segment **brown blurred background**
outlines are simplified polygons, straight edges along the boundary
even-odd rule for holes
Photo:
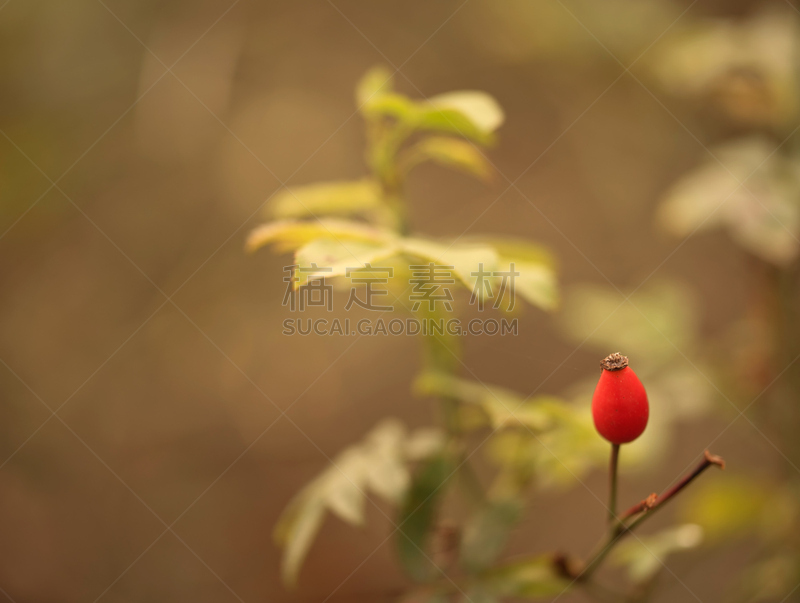
[[[329,518],[292,593],[281,585],[272,527],[289,498],[339,451],[389,414],[419,426],[436,418],[427,403],[407,393],[417,366],[417,342],[403,337],[350,339],[281,336],[282,267],[291,260],[264,251],[248,257],[242,247],[264,201],[283,185],[361,176],[364,135],[351,92],[358,78],[375,63],[399,69],[396,87],[414,97],[461,89],[487,90],[505,107],[506,119],[490,157],[501,174],[491,186],[430,166],[413,176],[409,194],[414,229],[437,237],[489,232],[529,238],[547,244],[558,258],[563,286],[585,281],[631,289],[654,272],[687,283],[701,302],[701,332],[710,333],[739,316],[749,284],[740,277],[747,259],[721,232],[695,237],[682,246],[654,225],[654,208],[666,188],[705,156],[703,146],[730,134],[730,126],[658,87],[646,65],[676,21],[746,16],[758,2],[617,1],[594,4],[575,0],[401,2],[208,0],[158,2],[10,0],[0,7],[2,104],[0,115],[0,360],[0,541],[0,586],[14,602],[97,601],[324,601],[382,601],[405,584],[393,561],[389,522],[372,507],[363,531]],[[596,371],[598,353],[562,336],[555,317],[530,309],[521,316],[519,338],[471,338],[464,361],[482,379],[522,391],[556,392]],[[515,552],[564,548],[584,554],[597,538],[604,510],[589,490],[576,487],[536,498],[510,548]],[[684,425],[663,464],[623,485],[623,498],[654,490],[677,475],[731,420],[725,414]],[[744,544],[712,557],[688,556],[669,566],[702,600],[713,601],[747,552]],[[738,470],[769,472],[776,452],[750,425],[740,420],[713,446]],[[666,576],[660,601],[691,600],[679,581]],[[593,474],[586,485],[603,498],[604,477]],[[627,66],[647,50],[628,75],[603,46]]]

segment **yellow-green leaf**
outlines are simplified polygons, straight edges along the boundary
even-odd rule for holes
[[[419,238],[407,238],[399,242],[404,253],[420,258],[426,262],[432,262],[439,266],[452,266],[452,275],[462,282],[467,288],[473,289],[478,278],[472,273],[477,273],[483,267],[484,272],[496,270],[498,259],[496,251],[491,247],[485,245],[456,243],[452,244]]]
[[[356,90],[356,101],[359,107],[362,107],[369,103],[378,99],[379,97],[392,91],[393,85],[393,73],[384,67],[374,67],[367,72],[361,79],[357,85]]]
[[[498,264],[503,271],[509,271],[513,263],[514,271],[520,274],[514,278],[514,293],[529,303],[549,312],[558,306],[559,301],[558,286],[553,259],[549,251],[538,245],[526,241],[510,239],[509,240],[497,239],[489,243],[498,251]],[[507,300],[501,300],[500,308],[508,308]],[[506,290],[503,295],[507,296],[511,294],[510,290]]]
[[[311,280],[322,278],[331,278],[339,276],[345,276],[350,271],[356,271],[364,269],[368,264],[377,267],[375,263],[396,253],[397,249],[396,245],[390,244],[378,244],[356,240],[341,241],[329,238],[320,238],[311,241],[298,249],[295,255],[295,264],[306,269],[296,275],[300,277],[294,282],[296,287],[306,284]],[[320,269],[315,271],[307,271],[313,264]]]
[[[449,167],[455,168],[476,176],[484,180],[488,180],[493,176],[494,171],[491,165],[482,153],[471,142],[449,137],[430,137],[422,140],[411,148],[408,152],[406,161],[403,167],[407,172],[414,166],[427,161],[431,161]]]
[[[368,214],[383,207],[380,186],[373,180],[368,178],[354,181],[326,182],[296,187],[288,187],[282,190],[271,199],[266,208],[266,212],[269,217],[277,219],[288,219],[331,216],[347,216],[361,214]]]
[[[505,118],[502,109],[494,98],[485,92],[477,91],[455,91],[434,96],[429,99],[430,104],[440,109],[453,109],[463,114],[478,128],[484,132],[491,133],[501,126]]]
[[[427,131],[444,132],[461,136],[484,145],[492,145],[495,139],[492,132],[484,129],[478,125],[469,117],[457,109],[428,103],[421,105],[409,120],[416,130]]]
[[[362,241],[367,243],[380,244],[393,240],[394,235],[389,231],[376,228],[357,222],[334,219],[323,219],[310,221],[294,221],[290,220],[271,222],[258,227],[251,232],[247,240],[247,251],[254,251],[265,245],[273,245],[278,251],[282,252],[294,250],[315,239],[322,238],[328,238],[343,241]]]

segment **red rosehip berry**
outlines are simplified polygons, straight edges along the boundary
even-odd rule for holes
[[[595,426],[600,435],[613,444],[617,445],[633,441],[643,433],[648,422],[649,408],[646,391],[640,380],[628,365],[628,358],[614,352],[601,362],[602,372],[592,399],[592,412]]]

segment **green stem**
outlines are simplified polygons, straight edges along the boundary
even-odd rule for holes
[[[619,444],[612,444],[609,468],[609,519],[609,526],[615,526],[617,522],[616,511],[617,501],[618,466],[620,446]]]

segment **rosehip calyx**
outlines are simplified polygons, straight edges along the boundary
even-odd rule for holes
[[[617,445],[633,441],[643,433],[647,424],[649,415],[649,406],[646,391],[640,380],[628,365],[628,358],[614,352],[601,362],[602,372],[592,399],[592,412],[595,426],[600,435],[613,444]]]

